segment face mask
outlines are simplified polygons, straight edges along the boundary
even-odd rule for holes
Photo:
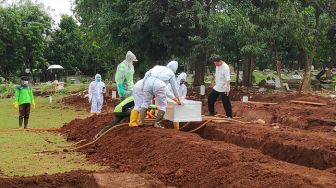
[[[96,81],[99,82],[101,81],[101,78],[96,78]]]
[[[181,85],[185,83],[185,80],[181,80],[180,82],[180,86]]]
[[[24,85],[28,85],[28,81],[23,81],[23,83]]]

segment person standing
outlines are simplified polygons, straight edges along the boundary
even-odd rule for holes
[[[95,77],[95,81],[93,81],[90,83],[88,92],[89,96],[89,101],[91,104],[91,113],[101,113],[101,111],[104,100],[103,94],[105,93],[105,86],[104,82],[101,81],[101,76],[100,74],[96,74]]]
[[[133,84],[134,86],[133,77],[135,70],[134,72],[134,67],[133,63],[138,61],[135,55],[130,51],[128,51],[126,55],[126,56],[125,60],[118,65],[115,77],[115,80],[117,85],[118,93],[121,98],[126,98],[132,94]]]
[[[215,84],[213,88],[213,89],[208,96],[208,107],[209,113],[207,114],[212,116],[216,114],[214,106],[218,96],[221,96],[222,103],[226,113],[226,115],[229,119],[232,118],[232,108],[229,96],[230,90],[230,69],[228,65],[224,62],[220,56],[216,55],[215,55],[211,58],[211,62],[216,66],[215,79]]]
[[[23,121],[24,123],[24,129],[28,128],[28,122],[31,108],[31,104],[35,109],[35,103],[33,94],[32,90],[28,85],[28,77],[26,76],[22,76],[21,79],[21,83],[20,85],[16,87],[15,96],[16,101],[15,99],[14,107],[17,109],[19,109],[19,128],[22,128]]]

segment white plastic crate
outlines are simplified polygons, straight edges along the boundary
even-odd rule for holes
[[[169,100],[167,108],[164,118],[165,119],[174,122],[193,122],[202,121],[202,115],[201,117],[202,109],[202,103],[199,101],[188,100],[184,100],[183,105],[178,105],[174,102],[170,102]]]

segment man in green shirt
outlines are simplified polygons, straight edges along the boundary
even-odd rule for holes
[[[32,90],[28,85],[28,77],[26,76],[22,76],[21,79],[21,85],[20,85],[16,87],[15,96],[15,102],[14,104],[15,108],[19,109],[19,128],[23,127],[22,126],[23,120],[24,122],[24,128],[26,129],[28,126],[28,122],[30,113],[31,105],[35,108],[35,103],[33,95]]]

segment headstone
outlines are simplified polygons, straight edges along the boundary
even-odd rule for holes
[[[112,91],[112,99],[115,99],[116,97],[116,91]]]
[[[260,87],[258,91],[261,92],[265,92],[267,90],[263,87]]]
[[[281,88],[281,84],[280,79],[278,76],[274,75],[275,83],[275,88],[277,89]]]
[[[205,87],[206,86],[202,85],[200,87],[200,95],[205,95]]]

